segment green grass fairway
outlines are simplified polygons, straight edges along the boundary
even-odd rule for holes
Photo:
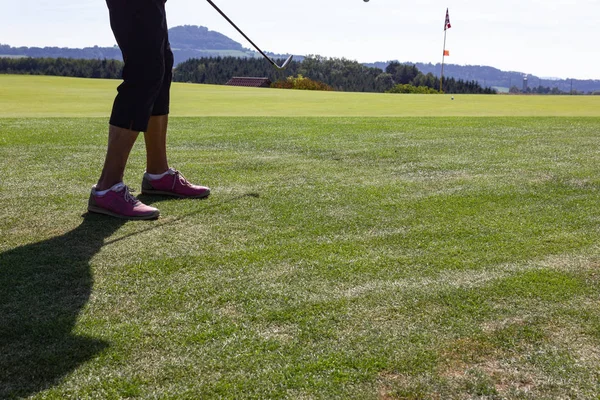
[[[172,116],[283,116],[287,117],[342,116],[360,117],[457,116],[600,116],[600,96],[565,96],[455,95],[455,101],[448,95],[411,95],[298,91],[271,89],[262,89],[174,83],[172,97]],[[53,77],[0,75],[0,117],[78,117],[105,116],[109,113],[119,81]]]
[[[200,201],[144,196],[140,199],[161,209],[159,221],[129,222],[86,214],[87,196],[101,169],[107,140],[107,116],[116,82],[0,75],[0,398],[68,399],[600,399],[600,168],[598,99],[590,97],[490,97],[402,96],[290,92],[175,85],[169,141],[171,164],[193,181],[210,185],[214,194]],[[145,165],[144,143],[141,137],[131,155],[124,180],[138,190]],[[509,101],[522,103],[522,116],[510,116]],[[488,105],[496,104],[506,116],[494,116]],[[350,104],[362,113],[351,116]]]

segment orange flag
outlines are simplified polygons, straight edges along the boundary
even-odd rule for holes
[[[450,56],[450,54],[449,50],[444,50],[444,56]]]

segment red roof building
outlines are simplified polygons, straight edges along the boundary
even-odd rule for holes
[[[225,84],[231,86],[254,87],[271,87],[271,82],[268,78],[248,77],[233,77]]]

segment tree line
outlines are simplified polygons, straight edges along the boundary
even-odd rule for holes
[[[517,88],[519,87],[514,86],[509,89],[509,94],[530,94],[553,95],[585,95],[585,92],[573,89],[566,91],[561,90],[557,87],[553,87],[543,86],[540,85],[536,87],[528,87],[524,90]],[[587,93],[589,94],[594,95],[600,95],[600,91],[596,91],[592,92]]]
[[[515,94],[522,90],[522,85],[526,76],[531,89],[530,94],[568,94],[572,91],[577,91],[578,94],[591,94],[600,91],[600,80],[567,79],[546,79],[530,74],[527,75],[522,72],[510,71],[504,71],[489,66],[445,64],[444,70],[446,75],[455,79],[474,80],[478,82],[484,87],[499,87],[509,89],[516,88]],[[441,69],[441,64],[423,63],[418,62],[414,64],[419,70],[425,74],[430,73],[438,73]],[[370,64],[368,65],[385,69],[388,63],[380,62]]]
[[[85,59],[59,58],[0,58],[0,73],[11,74],[45,75],[89,78],[116,79],[121,78],[123,66],[123,62],[117,60],[97,59],[93,60]]]
[[[352,60],[314,56],[307,56],[300,62],[293,60],[285,71],[275,69],[261,58],[214,57],[191,59],[177,65],[174,70],[173,81],[183,82],[224,85],[234,76],[247,77],[267,77],[273,82],[282,82],[299,75],[337,91],[360,92],[419,93],[434,93],[440,90],[440,79],[431,73],[423,74],[415,65],[392,62],[383,70],[373,67],[369,67]],[[0,58],[0,73],[47,75],[70,76],[74,77],[119,79],[122,73],[123,63],[117,60],[94,60],[63,58]],[[481,87],[476,81],[467,81],[450,78],[443,80],[443,92],[450,93],[491,94],[495,90]],[[411,87],[428,89],[413,90]],[[289,86],[281,83],[279,87]]]
[[[385,71],[375,67],[369,67],[355,61],[344,59],[315,56],[306,56],[302,62],[292,61],[286,71],[281,71],[274,69],[262,59],[249,59],[230,57],[213,57],[188,60],[178,65],[174,73],[174,81],[213,84],[225,84],[232,76],[243,76],[268,77],[272,82],[285,81],[288,77],[302,76],[317,82],[321,82],[337,91],[360,92],[394,92],[394,88],[398,85],[423,86],[436,91],[440,89],[440,79],[430,73],[426,75],[420,72],[415,65],[392,62],[387,66]],[[459,79],[449,78],[443,80],[443,92],[450,93],[492,94],[497,92],[490,88],[484,88],[475,81],[466,81]]]
[[[96,59],[109,59],[122,60],[121,50],[117,46],[109,47],[99,47],[97,46],[81,48],[47,47],[42,48],[38,47],[12,47],[8,45],[0,44],[0,55],[4,55],[14,57],[51,58]]]
[[[298,74],[298,68],[300,63],[292,61],[287,69],[283,71],[274,68],[262,58],[214,57],[190,59],[177,65],[173,73],[173,80],[176,82],[182,82],[223,85],[227,83],[232,77],[266,77],[273,82],[285,79],[289,76]],[[279,64],[284,60],[276,60]]]
[[[380,87],[383,91],[393,93],[433,93],[441,89],[443,93],[464,94],[495,94],[496,90],[489,88],[484,88],[477,82],[473,80],[467,81],[450,77],[441,80],[430,72],[424,75],[414,64],[404,64],[397,62],[392,62],[387,65],[384,73],[378,77]],[[424,88],[416,92],[413,88]]]

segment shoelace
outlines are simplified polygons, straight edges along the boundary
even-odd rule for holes
[[[136,197],[131,194],[131,190],[132,191],[128,186],[124,186],[123,191],[124,189],[124,197],[125,201],[134,204],[136,204],[138,200],[137,199]]]
[[[179,171],[176,170],[174,171],[176,176],[173,182],[171,190],[174,190],[176,183],[178,180],[182,185],[186,186],[190,186],[189,182],[186,179]]]

